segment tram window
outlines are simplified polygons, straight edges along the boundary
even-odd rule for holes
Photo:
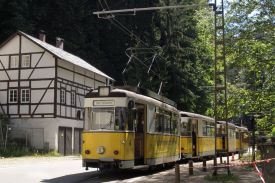
[[[172,114],[171,121],[171,129],[170,133],[173,134],[177,134],[178,132],[178,116],[176,114]]]
[[[163,115],[159,113],[156,113],[156,127],[155,125],[156,129],[155,127],[155,132],[163,132]]]
[[[211,123],[204,121],[203,132],[203,136],[214,136],[214,125]]]
[[[127,116],[125,108],[121,107],[116,107],[115,110],[115,130],[125,130],[125,125],[127,122]]]
[[[170,124],[171,126],[170,121],[170,116],[165,114],[164,116],[163,114],[163,118],[164,122],[163,120],[164,126],[164,133],[170,133],[170,127],[171,129]]]
[[[240,137],[240,133],[238,132],[236,132],[236,139],[239,139]]]
[[[114,130],[114,108],[95,108],[93,109],[92,118],[92,128],[93,130],[100,129]]]
[[[126,130],[128,130],[132,131],[133,129],[133,123],[134,115],[132,111],[133,110],[127,110],[128,118],[126,125]]]

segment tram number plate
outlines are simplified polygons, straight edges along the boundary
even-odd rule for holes
[[[112,100],[95,100],[93,103],[94,106],[112,106],[116,103]]]

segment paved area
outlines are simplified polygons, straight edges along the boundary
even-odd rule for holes
[[[139,182],[137,183],[145,182],[149,183],[154,182],[161,182],[166,183],[175,181],[175,170],[174,168],[151,171],[145,170],[131,170],[99,172],[95,169],[90,169],[87,172],[81,165],[81,158],[78,156],[69,156],[65,157],[32,157],[16,158],[0,159],[0,183],[37,183],[41,182],[48,183],[85,183],[98,182],[120,183],[118,182],[126,183]],[[211,183],[205,180],[205,175],[212,175],[212,170],[207,169],[207,172],[203,172],[201,168],[194,168],[194,176],[188,176],[188,165],[183,163],[180,167],[181,178],[181,182],[200,183]],[[232,173],[240,178],[236,181],[232,181],[230,182],[245,183],[262,183],[259,177],[253,169],[248,170],[247,168],[241,167],[236,167],[231,169]],[[203,162],[198,162],[193,164],[196,166],[201,166]],[[212,165],[213,161],[208,161],[207,164]],[[224,172],[227,170],[223,169],[218,172],[220,173]]]

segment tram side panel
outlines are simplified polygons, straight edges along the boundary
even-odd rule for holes
[[[210,156],[214,155],[215,151],[215,147],[214,128],[214,123],[212,122],[202,120],[198,120],[198,129],[197,142],[198,150],[197,152],[198,156]]]
[[[134,166],[134,133],[128,133],[124,132],[120,133],[116,132],[109,132],[83,132],[83,149],[82,156],[84,161],[91,167],[102,167],[103,169],[105,163],[110,163],[107,165],[117,166],[120,168],[130,168]]]
[[[145,164],[152,165],[156,165],[166,163],[174,162],[179,160],[180,156],[180,138],[178,134],[178,127],[179,119],[177,114],[169,112],[157,107],[152,106],[148,106],[147,119],[148,117],[147,126],[147,131],[145,139]]]
[[[180,139],[181,149],[181,154],[182,158],[191,158],[192,156],[192,137],[190,136],[182,136],[180,137],[181,141]]]

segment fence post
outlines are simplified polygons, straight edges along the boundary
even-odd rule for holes
[[[206,166],[206,159],[203,159],[203,171],[206,172],[207,171]]]
[[[189,175],[193,175],[193,160],[189,160]]]
[[[178,162],[176,162],[175,169],[175,183],[180,183],[180,167]]]
[[[5,138],[4,151],[6,151],[6,147],[8,135],[9,126],[7,124],[6,127],[6,134]]]
[[[28,141],[27,136],[27,128],[25,131],[25,147],[27,150],[27,139]]]

